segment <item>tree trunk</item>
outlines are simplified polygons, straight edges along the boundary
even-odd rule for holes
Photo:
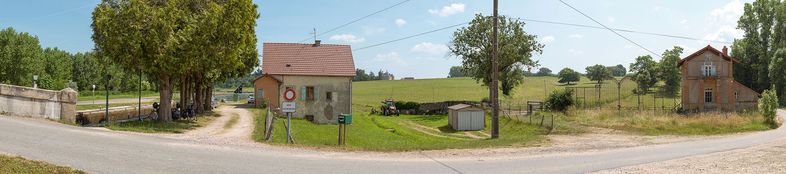
[[[195,103],[194,105],[195,107],[195,112],[198,113],[203,113],[204,109],[205,108],[199,106],[203,106],[204,96],[204,88],[202,83],[202,79],[201,75],[197,74],[194,80],[195,90],[195,95],[196,95],[194,99]]]
[[[188,77],[184,76],[180,78],[180,95],[179,93],[180,99],[180,103],[187,103],[188,99],[187,101],[187,93],[188,89],[187,91],[188,85],[187,78]]]
[[[168,122],[172,122],[171,109],[172,107],[171,102],[172,90],[172,86],[169,75],[160,75],[159,78],[159,89],[160,105],[158,113],[159,117],[158,117],[160,121]]]
[[[212,111],[212,93],[213,89],[212,85],[207,87],[206,86],[205,93],[204,101],[204,105],[203,107],[205,111]]]

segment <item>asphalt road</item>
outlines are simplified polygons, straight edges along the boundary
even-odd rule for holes
[[[240,146],[221,146],[201,144],[189,141],[157,136],[114,132],[103,130],[70,126],[46,121],[0,116],[0,152],[15,154],[29,159],[42,160],[62,165],[66,165],[93,173],[326,173],[496,173],[581,173],[672,159],[695,155],[738,149],[786,138],[786,128],[782,127],[776,130],[754,133],[741,136],[667,144],[563,155],[554,155],[509,159],[485,160],[435,159],[426,156],[408,159],[368,158],[353,158],[351,153],[310,151],[263,146],[258,147]],[[786,112],[779,110],[779,115],[783,118]]]

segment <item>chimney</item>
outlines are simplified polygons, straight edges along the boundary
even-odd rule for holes
[[[723,55],[728,56],[728,49],[725,45],[722,49],[722,51]]]
[[[321,42],[321,40],[315,40],[315,44],[314,42],[313,47],[319,47]]]

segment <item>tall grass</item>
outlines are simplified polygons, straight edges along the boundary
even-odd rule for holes
[[[582,125],[615,129],[650,135],[662,135],[666,134],[677,135],[707,135],[724,134],[740,132],[766,130],[770,129],[764,122],[764,118],[760,113],[748,111],[742,112],[708,112],[684,115],[671,112],[656,112],[620,111],[604,109],[606,110],[573,110],[569,112],[567,119]]]

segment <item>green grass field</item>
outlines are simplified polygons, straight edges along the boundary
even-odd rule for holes
[[[22,174],[81,174],[86,172],[81,171],[73,169],[69,167],[59,166],[51,164],[46,162],[29,160],[19,157],[13,157],[0,154],[0,173],[9,174],[19,173]]]
[[[347,145],[343,147],[337,147],[338,125],[317,125],[302,119],[294,119],[292,123],[293,135],[297,145],[314,146],[324,148],[338,148],[348,150],[395,151],[423,150],[461,148],[497,147],[508,146],[518,147],[539,144],[544,137],[545,130],[534,125],[526,124],[505,119],[501,119],[501,130],[506,135],[498,139],[488,139],[489,133],[489,127],[482,131],[456,132],[447,127],[447,116],[424,116],[404,115],[397,117],[385,117],[359,112],[354,112],[353,124],[348,126]],[[273,137],[270,143],[275,144],[285,144],[285,119],[280,118],[275,121]],[[263,135],[265,109],[251,109],[257,116],[256,128],[253,137],[256,141],[264,142]]]
[[[770,130],[769,126],[764,121],[764,117],[760,114],[756,112],[743,112],[719,113],[713,112],[684,115],[669,112],[633,111],[601,110],[573,110],[565,117],[567,122],[572,122],[581,125],[587,126],[608,128],[646,135],[712,135],[742,132]]]

